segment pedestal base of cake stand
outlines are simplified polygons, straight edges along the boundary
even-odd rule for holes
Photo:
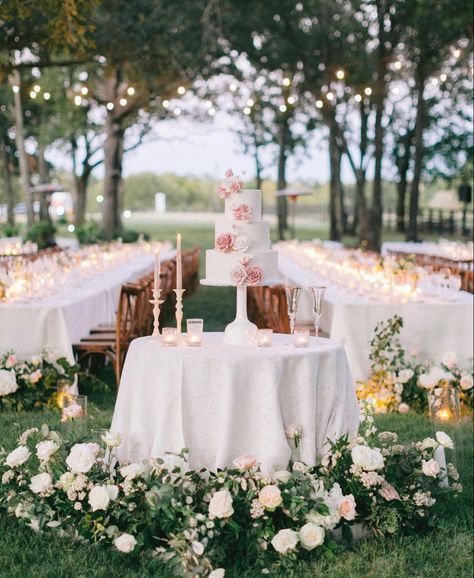
[[[236,319],[226,327],[223,343],[227,345],[244,346],[254,345],[256,343],[258,330],[256,325],[249,321],[247,314],[247,286],[238,286],[236,289],[237,298],[236,303]]]

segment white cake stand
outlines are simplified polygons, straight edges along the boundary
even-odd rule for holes
[[[226,326],[223,343],[227,345],[242,346],[246,346],[255,345],[257,340],[257,326],[248,319],[247,310],[247,286],[237,286],[228,283],[205,279],[199,282],[205,286],[232,286],[236,287],[236,316],[235,320]],[[267,286],[280,284],[282,280],[267,280],[263,283],[251,286]]]

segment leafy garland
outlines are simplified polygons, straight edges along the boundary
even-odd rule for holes
[[[216,471],[188,471],[184,453],[140,464],[119,465],[113,461],[114,448],[120,444],[120,438],[110,432],[103,432],[100,443],[66,442],[55,430],[31,428],[22,434],[15,449],[0,454],[0,507],[37,532],[58,531],[63,536],[112,547],[131,556],[148,551],[170,566],[181,576],[223,578],[226,566],[244,560],[265,574],[278,570],[290,570],[298,560],[320,555],[332,558],[336,547],[332,531],[339,527],[346,539],[351,540],[353,525],[362,523],[371,531],[381,535],[419,533],[430,528],[436,522],[436,510],[445,493],[462,491],[455,467],[449,462],[445,473],[434,459],[435,451],[442,446],[449,452],[453,447],[452,441],[443,431],[418,443],[398,444],[396,433],[384,432],[376,435],[371,408],[366,406],[359,438],[349,440],[346,435],[332,443],[318,466],[311,468],[300,462],[291,463],[290,469],[264,474],[252,456],[246,455],[236,459],[233,467]],[[451,488],[440,488],[440,477],[447,474],[451,480]]]
[[[446,352],[441,362],[437,364],[432,363],[422,364],[413,356],[409,361],[400,341],[400,333],[403,327],[403,319],[396,315],[386,321],[377,324],[370,345],[370,374],[368,379],[357,383],[357,395],[360,400],[369,400],[374,404],[377,413],[385,413],[395,411],[406,413],[411,410],[426,413],[428,406],[428,393],[437,387],[452,387],[458,391],[460,399],[467,408],[472,409],[474,404],[473,373],[472,367],[468,370],[459,367],[456,354],[450,351]]]

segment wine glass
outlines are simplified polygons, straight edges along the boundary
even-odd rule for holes
[[[288,313],[290,324],[290,333],[293,334],[294,332],[296,316],[297,309],[299,296],[300,296],[301,288],[299,287],[285,285],[285,291],[287,302]]]
[[[326,286],[310,286],[309,290],[311,294],[313,302],[313,312],[315,332],[315,336],[318,337],[324,297],[326,289]]]

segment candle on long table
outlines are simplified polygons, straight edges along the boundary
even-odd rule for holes
[[[176,260],[177,258],[176,280],[176,289],[181,291],[182,287],[182,264],[181,241],[181,236],[178,232],[177,239],[177,253]]]
[[[154,285],[153,289],[157,291],[160,287],[160,252],[158,248],[155,252],[154,257]]]

